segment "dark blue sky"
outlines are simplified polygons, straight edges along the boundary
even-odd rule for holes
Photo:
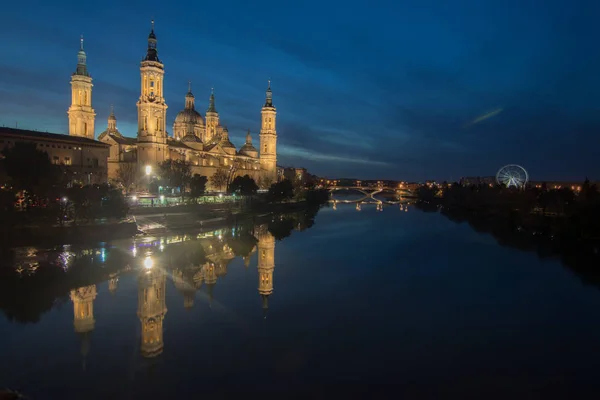
[[[129,137],[136,134],[136,102],[139,95],[139,63],[144,54],[152,17],[156,20],[159,55],[166,67],[165,87],[170,128],[176,113],[182,109],[188,80],[192,81],[198,109],[206,111],[211,86],[215,86],[216,106],[236,146],[242,145],[245,130],[250,127],[256,142],[267,79],[271,76],[275,104],[278,109],[279,161],[282,165],[305,166],[318,175],[418,180],[429,178],[453,180],[466,175],[493,175],[502,164],[517,163],[527,168],[532,179],[567,179],[600,178],[600,61],[598,16],[600,8],[595,1],[542,0],[472,1],[425,0],[419,1],[329,1],[325,0],[166,2],[139,1],[41,2],[13,2],[3,6],[0,28],[0,121],[1,125],[59,132],[67,132],[67,110],[70,100],[69,78],[75,67],[80,34],[84,35],[89,68],[94,80],[93,106],[97,112],[96,135],[105,130],[110,104],[114,104],[120,130]]]

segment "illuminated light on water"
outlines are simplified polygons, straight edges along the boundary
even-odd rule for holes
[[[105,262],[106,258],[106,255],[105,250],[103,247],[101,250],[100,257],[102,262]]]
[[[151,269],[153,266],[153,262],[152,257],[148,256],[144,259],[144,268],[147,269]]]
[[[164,250],[164,244],[161,243],[159,247],[159,249],[162,253]]]
[[[136,257],[137,253],[137,248],[134,246],[132,249],[132,253],[133,257]]]

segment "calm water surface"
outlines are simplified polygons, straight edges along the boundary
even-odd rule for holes
[[[106,399],[234,397],[324,398],[328,396],[402,398],[595,398],[600,387],[600,290],[586,284],[557,261],[540,261],[536,255],[498,246],[491,236],[478,234],[465,224],[458,225],[438,214],[388,207],[378,213],[373,206],[364,206],[359,213],[351,204],[320,210],[313,226],[277,241],[266,225],[207,233],[155,237],[46,252],[41,249],[19,249],[13,261],[22,277],[13,292],[3,294],[0,318],[0,385],[18,390],[35,399]],[[259,239],[255,246],[228,240],[242,231]],[[57,270],[47,280],[39,278],[43,268]],[[50,259],[54,266],[41,265]]]

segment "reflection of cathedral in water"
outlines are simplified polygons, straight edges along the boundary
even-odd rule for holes
[[[141,324],[141,354],[145,357],[154,357],[162,353],[163,349],[163,323],[164,317],[167,311],[165,294],[166,284],[166,273],[160,268],[152,268],[141,272],[139,277],[138,292],[138,314]]]
[[[137,280],[138,284],[138,304],[137,313],[141,326],[140,352],[143,357],[150,358],[160,355],[163,351],[164,344],[163,335],[163,323],[167,312],[166,301],[166,279],[171,275],[175,289],[183,295],[183,308],[190,310],[194,305],[197,291],[203,287],[208,296],[208,305],[212,304],[214,290],[218,280],[226,275],[228,266],[237,256],[220,234],[210,234],[190,243],[199,251],[185,251],[181,248],[173,249],[175,258],[165,256],[163,241],[160,242],[160,251],[140,261]],[[251,254],[257,253],[258,293],[261,297],[263,312],[268,309],[268,299],[273,291],[273,276],[275,265],[275,239],[265,224],[255,227],[253,234],[258,242],[243,259],[245,268],[249,266]],[[89,336],[95,325],[93,303],[97,295],[96,284],[79,288],[71,291],[71,299],[73,303],[75,331],[82,336],[82,355],[84,359],[89,351]],[[108,278],[108,290],[114,295],[118,288],[119,273],[112,273]],[[171,242],[171,244],[187,240],[179,238]],[[126,273],[132,269],[126,266],[121,273]],[[138,250],[134,249],[133,253],[135,258]],[[172,268],[171,273],[167,273],[168,268]]]

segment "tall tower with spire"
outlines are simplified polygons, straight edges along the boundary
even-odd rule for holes
[[[272,182],[275,182],[277,177],[276,166],[277,159],[276,154],[277,135],[276,130],[276,109],[273,104],[272,99],[271,82],[269,79],[268,87],[266,93],[266,101],[264,106],[262,107],[261,114],[260,147],[260,163],[263,176]]]
[[[268,305],[268,297],[273,293],[273,276],[275,265],[275,238],[268,230],[267,225],[262,225],[257,228],[257,238],[258,242],[257,246],[258,250],[258,276],[259,280],[258,285],[258,291],[262,299],[264,312],[266,312]]]
[[[157,40],[154,30],[154,21],[152,21],[152,28],[148,38],[148,46],[146,55],[141,62],[141,94],[137,103],[138,113],[138,166],[142,171],[147,165],[154,166],[168,158],[168,151],[166,125],[166,114],[167,106],[165,102],[163,88],[164,66],[158,57],[157,48]]]
[[[72,74],[71,79],[72,103],[68,110],[69,126],[69,135],[78,136],[94,139],[95,119],[96,115],[92,107],[92,78],[87,70],[86,55],[83,45],[83,36],[80,37],[80,49],[78,53],[78,61],[76,71]]]
[[[211,141],[215,136],[217,132],[217,128],[219,125],[219,115],[216,109],[215,104],[214,88],[211,88],[211,94],[209,100],[209,106],[206,112],[205,118],[206,124],[206,142]]]
[[[167,311],[165,295],[166,283],[166,274],[159,268],[143,271],[139,278],[138,289],[138,316],[141,322],[141,350],[142,356],[150,358],[157,356],[162,353],[164,345],[163,338],[163,321]]]

